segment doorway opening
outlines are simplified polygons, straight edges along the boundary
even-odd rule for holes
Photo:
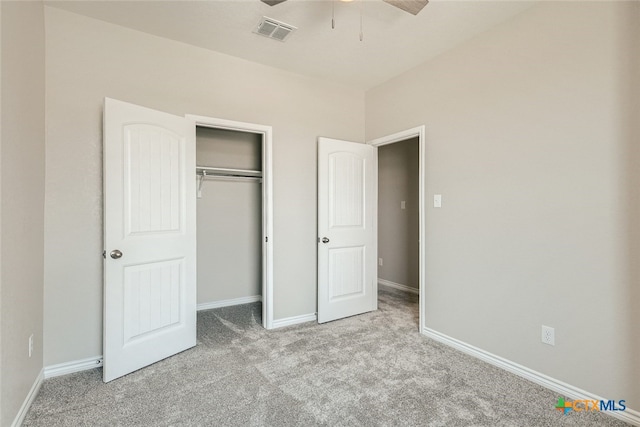
[[[196,174],[197,198],[196,202],[197,234],[197,311],[262,301],[262,326],[271,330],[273,321],[272,282],[272,248],[271,155],[271,127],[204,117],[186,115],[196,123]]]
[[[401,291],[390,292],[385,295],[407,307],[412,307],[415,314],[415,321],[417,326],[419,283],[419,203],[418,177],[419,169],[419,139],[415,137],[410,139],[378,147],[378,273],[379,295],[383,290],[391,288]]]
[[[377,147],[377,172],[378,176],[376,192],[378,199],[376,220],[378,264],[377,277],[378,289],[390,289],[395,292],[402,291],[409,306],[418,299],[417,320],[419,331],[423,330],[425,286],[425,267],[424,258],[426,241],[425,236],[425,134],[424,125],[371,141],[370,144]]]

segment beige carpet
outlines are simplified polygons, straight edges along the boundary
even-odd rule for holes
[[[379,293],[379,311],[321,325],[311,323],[270,331],[260,327],[260,305],[252,304],[205,311],[198,314],[198,345],[192,349],[107,384],[101,383],[101,369],[46,380],[25,421],[26,426],[404,426],[619,426],[626,425],[602,413],[561,413],[553,408],[560,395],[419,335],[416,296],[384,287]]]

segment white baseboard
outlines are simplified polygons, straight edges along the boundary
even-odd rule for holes
[[[43,368],[39,373],[34,382],[26,397],[17,414],[11,426],[13,427],[17,427],[21,426],[27,414],[43,383],[44,377]]]
[[[571,385],[491,353],[426,327],[423,327],[423,334],[428,337],[445,344],[465,353],[498,367],[558,393],[563,396],[576,400],[609,400]],[[633,425],[640,426],[640,412],[628,408],[624,411],[608,411],[603,413],[622,420]]]
[[[87,370],[97,368],[103,366],[103,361],[102,356],[95,356],[95,357],[72,361],[50,366],[44,367],[44,378],[46,379],[50,378]]]
[[[274,320],[272,325],[272,329],[295,325],[297,324],[309,322],[318,320],[316,313],[309,314],[280,319]]]
[[[251,296],[232,299],[216,301],[206,303],[202,303],[197,305],[197,311],[206,310],[217,308],[251,303],[255,302],[262,301],[261,295],[254,295],[256,296]]]
[[[381,285],[397,289],[416,294],[419,294],[419,289],[415,288],[383,279],[378,279],[378,284]]]

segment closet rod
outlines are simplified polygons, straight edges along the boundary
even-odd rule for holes
[[[260,183],[262,182],[262,177],[239,176],[217,175],[207,174],[200,176],[200,182],[199,189],[201,189],[201,183],[204,178],[215,180],[236,181],[244,181],[251,182],[256,181]]]
[[[258,170],[237,169],[225,168],[212,167],[202,166],[196,166],[196,173],[200,175],[204,175],[208,177],[215,176],[241,177],[262,178],[262,172]]]

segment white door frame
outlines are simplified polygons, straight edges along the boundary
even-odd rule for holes
[[[412,138],[418,137],[419,141],[419,332],[422,333],[425,327],[424,323],[424,319],[426,276],[425,264],[426,244],[426,235],[425,226],[426,212],[425,197],[426,157],[425,126],[424,125],[409,129],[369,141],[368,144],[378,147],[403,141]],[[378,184],[377,178],[375,184],[376,205],[375,226],[377,231],[377,206]],[[378,245],[378,238],[376,232],[375,241],[376,252]],[[377,175],[378,165],[378,159],[376,155],[376,160],[375,169]]]
[[[263,234],[262,238],[263,246],[262,256],[263,260],[262,305],[263,326],[267,329],[273,329],[273,253],[272,249],[274,236],[273,237],[272,162],[272,127],[269,126],[187,114],[185,117],[194,121],[196,126],[252,133],[262,135],[262,202]]]

